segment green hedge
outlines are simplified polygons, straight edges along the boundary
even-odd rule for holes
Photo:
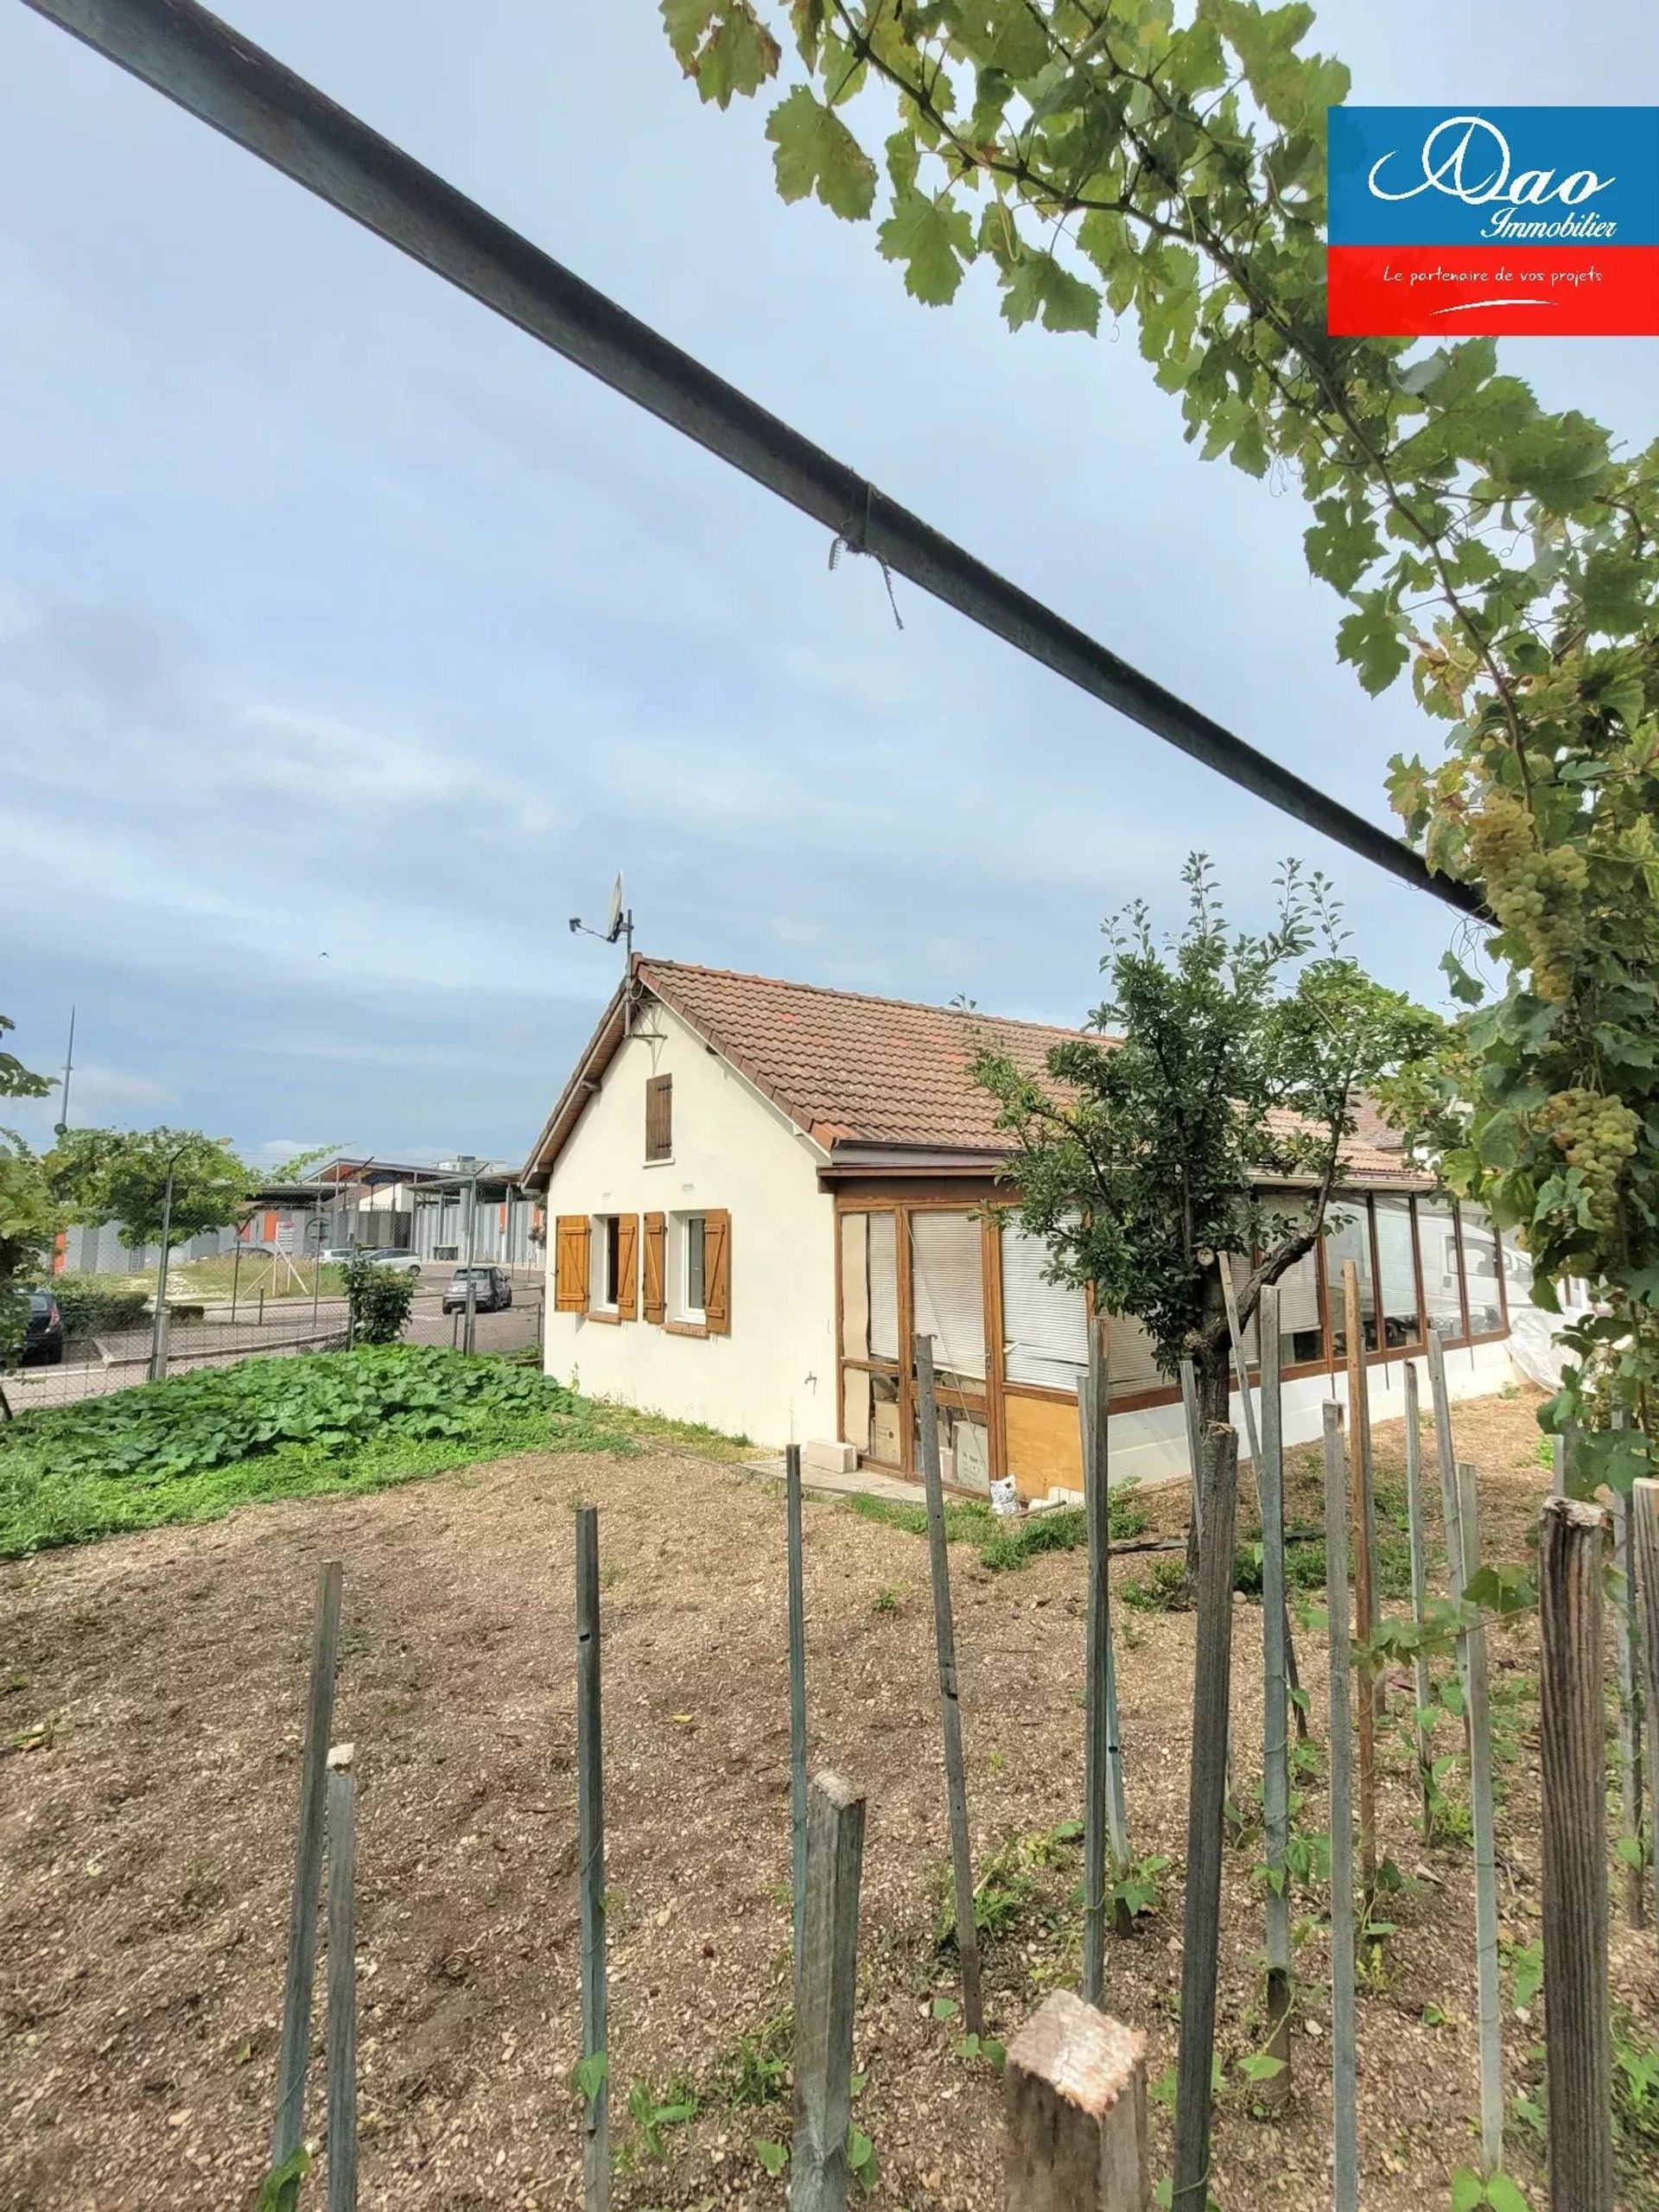
[[[143,1279],[133,1279],[140,1286],[128,1290],[99,1277],[67,1274],[54,1277],[43,1286],[58,1303],[67,1336],[79,1339],[141,1328],[149,1318],[149,1286]]]

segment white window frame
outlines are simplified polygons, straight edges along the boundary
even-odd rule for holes
[[[686,1295],[690,1273],[689,1255],[690,1225],[695,1220],[704,1225],[704,1299],[707,1288],[706,1208],[695,1208],[671,1214],[670,1319],[691,1326],[707,1325],[706,1305],[691,1306]]]
[[[590,1268],[604,1294],[590,1296],[590,1311],[614,1315],[620,1311],[613,1266],[610,1232],[612,1224],[620,1224],[620,1214],[601,1214],[590,1217]]]

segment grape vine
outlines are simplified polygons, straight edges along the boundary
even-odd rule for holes
[[[1010,327],[1095,334],[1103,318],[1134,318],[1141,353],[1205,455],[1300,488],[1311,508],[1307,564],[1344,602],[1337,648],[1373,695],[1408,672],[1422,710],[1450,726],[1443,758],[1391,762],[1389,796],[1433,868],[1484,886],[1491,927],[1469,932],[1445,963],[1464,1014],[1446,1065],[1397,1088],[1452,1189],[1480,1201],[1528,1247],[1541,1303],[1572,1275],[1595,1284],[1599,1309],[1569,1332],[1579,1364],[1546,1421],[1624,1414],[1634,1426],[1588,1438],[1575,1479],[1625,1483],[1649,1465],[1659,1392],[1659,442],[1630,455],[1581,412],[1547,412],[1484,338],[1442,346],[1328,335],[1325,307],[1325,113],[1349,89],[1339,61],[1301,52],[1313,9],[1212,0],[661,0],[673,51],[703,98],[723,105],[791,73],[766,125],[784,199],[816,198],[843,220],[879,219],[874,241],[919,302],[944,306],[982,264]],[[892,128],[877,162],[866,143],[885,111]]]

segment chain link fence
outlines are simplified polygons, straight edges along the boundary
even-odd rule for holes
[[[343,1297],[255,1297],[230,1306],[181,1306],[173,1310],[163,1334],[159,1371],[173,1375],[257,1357],[285,1357],[343,1349],[349,1342],[348,1314]],[[108,1395],[151,1380],[155,1347],[151,1324],[140,1328],[67,1339],[60,1362],[27,1365],[3,1376],[5,1394],[14,1414]],[[512,1305],[499,1312],[479,1311],[474,1318],[473,1349],[477,1355],[524,1353],[543,1346],[543,1281],[538,1277],[513,1285]],[[402,1338],[410,1344],[462,1347],[465,1332],[465,1313],[448,1309],[442,1287],[420,1287]]]

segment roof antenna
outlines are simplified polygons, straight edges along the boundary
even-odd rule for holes
[[[73,1071],[74,1036],[76,1009],[73,1004],[70,1010],[67,1052],[61,1080],[61,1092],[59,1116],[54,1127],[54,1135],[60,1139],[67,1134],[71,1079]]]
[[[620,940],[624,947],[623,990],[625,1036],[631,1033],[631,995],[628,989],[632,969],[633,918],[631,909],[626,905],[623,878],[620,872],[613,887],[607,926],[603,932],[591,928],[577,916],[569,917],[569,926],[572,933],[588,934],[614,946]]]

